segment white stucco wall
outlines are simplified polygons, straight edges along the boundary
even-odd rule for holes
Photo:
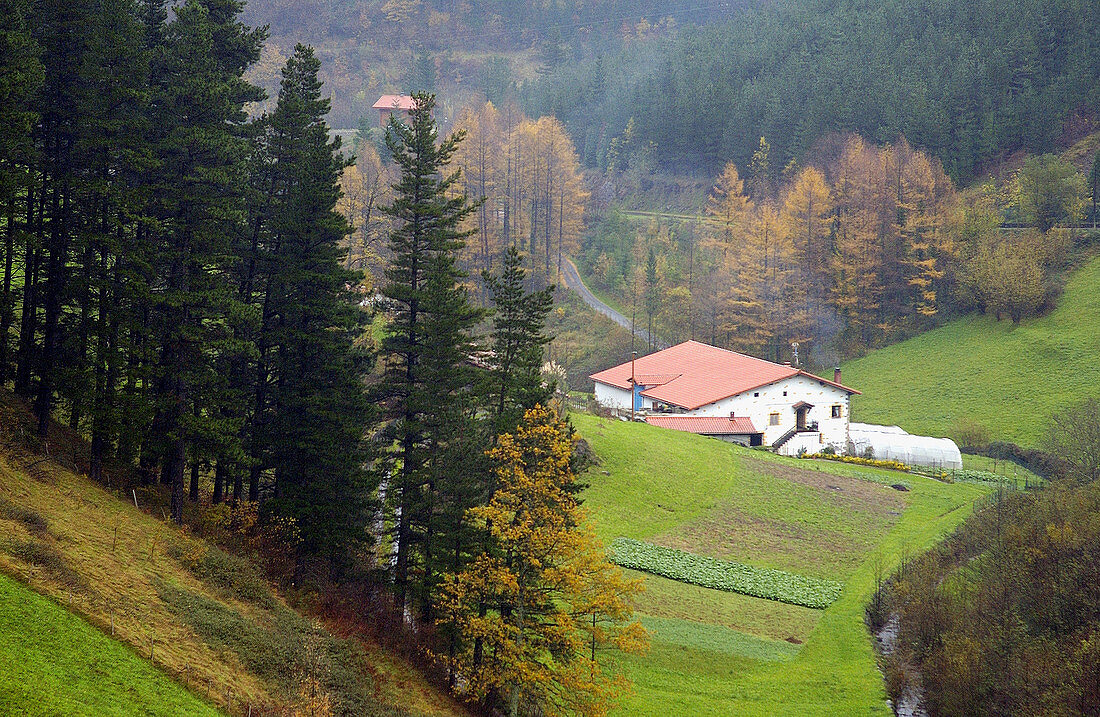
[[[829,444],[839,453],[845,452],[848,440],[849,406],[849,393],[804,376],[796,376],[686,412],[681,415],[728,417],[732,411],[735,416],[749,417],[756,428],[764,432],[764,445],[770,445],[795,426],[797,417],[793,405],[803,401],[814,406],[807,413],[807,425],[817,422],[821,436],[816,449],[807,452],[816,452]],[[595,398],[602,406],[630,410],[630,391],[595,382]],[[840,405],[841,418],[832,418],[833,405]],[[652,409],[653,399],[643,398],[643,407],[647,410]],[[778,425],[771,425],[770,420],[773,413],[778,414]]]
[[[630,392],[626,390],[604,384],[599,382],[595,382],[595,398],[598,403],[606,407],[614,409],[630,410],[631,406],[630,399]]]
[[[809,454],[813,454],[820,453],[826,444],[822,433],[818,432],[810,432],[806,433],[799,433],[794,436],[779,449],[779,453],[789,456],[797,456],[802,452]]]
[[[716,416],[728,416],[731,411],[737,416],[749,416],[756,428],[764,432],[764,445],[770,445],[797,424],[794,404],[804,401],[814,406],[807,413],[807,425],[817,421],[823,439],[822,446],[831,444],[838,453],[846,450],[849,418],[849,393],[803,376],[797,376],[699,408],[689,415]],[[833,405],[841,406],[841,417],[835,419],[830,415]],[[772,426],[769,419],[773,413],[779,413],[779,424]]]

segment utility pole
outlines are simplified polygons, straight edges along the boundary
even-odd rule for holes
[[[637,351],[632,351],[631,365],[630,392],[630,419],[632,423],[635,419],[635,375],[634,371],[635,365],[635,360],[637,355]]]

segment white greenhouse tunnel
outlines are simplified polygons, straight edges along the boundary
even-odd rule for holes
[[[863,456],[870,450],[875,460],[893,460],[909,465],[936,467],[946,469],[962,469],[962,459],[960,450],[951,439],[911,435],[897,426],[882,426],[852,422],[849,427],[849,439],[852,445],[851,455]]]

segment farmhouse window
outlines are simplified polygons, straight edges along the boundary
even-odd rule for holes
[[[769,419],[770,425],[775,426],[779,425],[780,421],[780,413],[771,413]]]
[[[760,395],[760,393],[759,392],[755,392],[754,395],[754,397],[759,397]]]
[[[831,414],[832,418],[842,418],[842,405],[833,405]]]

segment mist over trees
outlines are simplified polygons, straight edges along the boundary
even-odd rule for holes
[[[588,166],[607,167],[608,145],[634,119],[637,133],[655,144],[658,163],[672,172],[719,171],[725,159],[747,168],[761,135],[771,141],[773,167],[783,168],[792,158],[801,159],[818,138],[832,131],[855,132],[881,144],[902,135],[940,160],[947,174],[959,182],[973,178],[983,163],[1015,150],[1048,151],[1056,142],[1094,127],[1100,107],[1100,92],[1094,80],[1100,70],[1100,8],[1085,0],[999,2],[954,0],[933,5],[907,0],[884,2],[761,3],[738,9],[730,19],[681,30],[673,40],[599,52],[553,71],[524,90],[531,112],[556,114],[577,138],[578,151]]]

